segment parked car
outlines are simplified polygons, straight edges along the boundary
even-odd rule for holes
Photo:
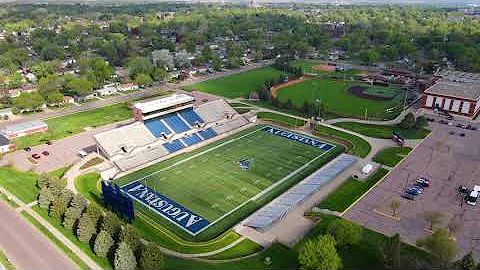
[[[464,133],[460,133],[459,136],[461,137],[465,137],[467,135]]]
[[[48,156],[51,154],[47,151],[43,151],[42,153],[44,156]]]
[[[79,152],[78,150],[78,155],[83,158],[84,157],[88,155],[85,151],[81,150]]]
[[[477,184],[466,198],[466,203],[470,205],[475,206],[477,202],[478,198],[480,195],[480,186],[477,186]]]
[[[46,144],[48,145],[52,145],[52,142],[51,141],[47,141]]]
[[[418,178],[417,180],[416,178],[416,183],[422,187],[429,187],[430,185],[430,180],[429,180],[425,178]]]
[[[428,122],[435,122],[435,119],[433,118],[428,118],[430,117],[426,118]]]
[[[415,198],[415,196],[405,192],[405,193],[402,194],[401,197],[406,199],[408,200],[412,200],[412,202]]]
[[[29,152],[33,151],[32,150],[32,148],[30,147],[26,147],[25,146],[24,151]]]
[[[442,119],[438,121],[440,122],[438,123],[444,124],[448,124],[448,121]]]
[[[409,188],[405,191],[405,193],[415,196],[419,195],[423,193],[424,192],[419,189],[412,187],[411,187]]]
[[[467,187],[463,186],[459,186],[458,191],[459,193],[464,194],[468,194],[470,191]]]
[[[33,154],[32,153],[32,158],[36,159],[40,159],[41,155],[37,153]]]

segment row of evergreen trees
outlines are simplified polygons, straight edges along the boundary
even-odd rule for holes
[[[54,220],[59,223],[65,228],[71,230],[77,237],[80,242],[85,243],[89,243],[94,253],[99,257],[109,259],[113,264],[116,269],[162,269],[164,262],[160,247],[154,243],[142,241],[139,233],[130,224],[126,224],[115,214],[109,211],[105,211],[95,203],[89,203],[85,197],[79,194],[74,195],[72,192],[64,187],[64,182],[57,177],[46,174],[41,174],[36,182],[40,190],[38,200],[39,206],[48,211],[48,215]]]

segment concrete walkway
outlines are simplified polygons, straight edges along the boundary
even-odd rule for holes
[[[78,192],[75,185],[75,179],[79,176],[86,173],[93,171],[95,166],[100,165],[98,164],[82,170],[79,169],[86,163],[92,159],[97,157],[100,158],[105,159],[98,154],[94,152],[90,153],[86,156],[79,162],[78,162],[74,165],[64,174],[64,178],[67,180],[67,184],[66,188],[70,190],[75,194],[78,194]]]
[[[81,250],[77,245],[72,242],[67,238],[59,231],[47,221],[38,214],[35,211],[28,207],[26,207],[26,204],[17,197],[4,188],[0,186],[0,191],[8,196],[17,204],[21,207],[25,207],[25,211],[30,215],[43,226],[59,240],[68,248],[82,260],[90,269],[102,269],[100,266]],[[36,267],[39,268],[40,266]],[[71,267],[68,268],[71,269]]]

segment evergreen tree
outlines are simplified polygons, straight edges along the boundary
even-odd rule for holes
[[[455,262],[455,265],[457,269],[462,270],[475,270],[476,263],[474,258],[472,252],[470,252],[461,258],[459,261]]]
[[[78,210],[78,209],[71,206],[72,207],[67,208],[64,215],[63,226],[68,229],[73,229],[77,221],[80,217],[82,213],[82,212]]]
[[[121,243],[120,243],[115,253],[114,263],[114,267],[115,269],[128,270],[134,270],[136,267],[136,261],[133,250],[130,247],[127,243],[123,242]]]
[[[119,235],[121,231],[121,222],[117,215],[109,211],[108,210],[102,220],[101,229],[107,231],[114,239],[118,239]]]
[[[37,179],[37,185],[39,189],[48,188],[49,182],[49,180],[50,176],[46,173],[41,173]]]
[[[62,221],[63,215],[64,215],[67,208],[67,206],[63,200],[58,196],[59,197],[55,197],[51,205],[50,206],[49,216],[56,220],[61,221]]]
[[[62,191],[64,188],[64,184],[62,180],[57,177],[53,176],[50,176],[49,178],[49,182],[48,187],[51,191],[54,196],[59,196]]]
[[[125,243],[134,250],[138,250],[137,249],[140,243],[140,236],[136,230],[132,225],[128,224],[123,228],[123,229],[120,236],[120,241]]]
[[[64,188],[61,192],[59,196],[60,198],[64,203],[67,208],[70,204],[73,198],[73,192],[71,190]]]
[[[88,215],[96,228],[98,224],[100,219],[103,214],[103,212],[101,208],[97,205],[93,203],[91,203],[86,207],[85,214]]]
[[[41,188],[39,192],[38,202],[40,207],[44,209],[48,209],[54,197],[51,191],[47,188]]]
[[[95,227],[91,219],[88,215],[84,214],[83,214],[79,220],[77,231],[77,236],[80,241],[84,243],[88,243],[93,235],[96,231]]]
[[[81,213],[83,212],[83,211],[86,207],[88,203],[86,199],[81,195],[80,194],[76,194],[72,199],[70,205],[72,207],[76,209]]]
[[[400,255],[401,243],[400,236],[398,233],[388,238],[387,237],[383,251],[384,255],[384,262],[386,267],[389,268],[396,269],[400,268]]]
[[[107,256],[107,255],[114,243],[114,241],[111,235],[106,231],[102,230],[96,237],[94,245],[94,251],[96,255],[103,258]]]
[[[160,248],[157,244],[153,243],[148,243],[142,250],[141,255],[139,259],[139,266],[143,269],[162,269],[164,265],[164,258]]]

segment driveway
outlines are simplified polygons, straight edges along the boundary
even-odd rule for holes
[[[480,184],[480,131],[467,130],[451,126],[434,123],[432,134],[428,137],[374,189],[364,197],[346,213],[345,217],[371,229],[390,235],[398,232],[404,241],[414,244],[418,238],[427,236],[431,233],[424,229],[429,226],[423,217],[424,211],[434,211],[441,212],[444,216],[442,223],[436,227],[446,227],[453,216],[460,222],[462,229],[456,233],[456,241],[459,257],[472,250],[476,257],[480,256],[480,206],[468,206],[456,190],[461,184],[470,188]],[[405,188],[412,184],[419,177],[425,177],[432,180],[431,186],[425,189],[424,194],[418,195],[414,201],[405,200],[400,197]],[[392,212],[387,205],[393,200],[397,200],[402,203],[398,211],[398,220],[388,217]],[[465,133],[465,137],[458,136],[461,133]]]
[[[72,269],[78,269],[78,267],[40,232],[3,201],[0,201],[0,215],[1,219],[0,226],[0,247],[4,250],[11,262],[15,265],[16,269],[32,270],[37,269],[61,270]]]
[[[22,171],[32,170],[36,172],[48,172],[68,166],[77,162],[81,159],[78,155],[78,151],[82,150],[88,153],[96,151],[95,141],[93,135],[125,125],[133,122],[133,118],[125,121],[115,123],[89,130],[83,132],[66,138],[53,141],[52,145],[48,145],[44,144],[33,147],[31,152],[27,152],[21,150],[5,155],[0,162],[0,167],[11,163],[16,168]],[[41,154],[41,158],[37,160],[37,164],[32,164],[28,159],[33,153],[42,153],[43,151],[47,151],[51,154],[48,157]]]

